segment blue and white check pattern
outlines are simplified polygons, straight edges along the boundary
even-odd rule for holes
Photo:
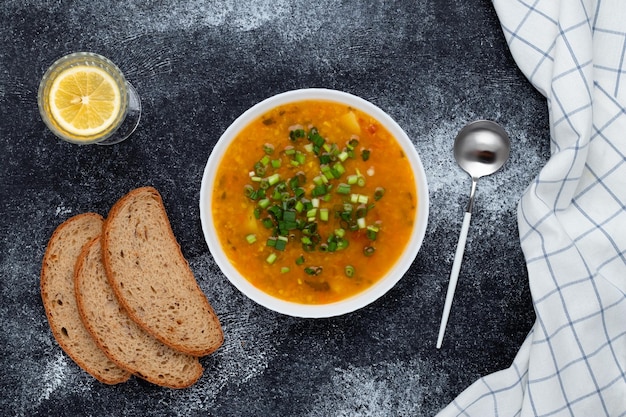
[[[518,222],[522,248],[526,259],[533,302],[537,319],[511,367],[480,379],[463,392],[438,416],[613,416],[626,416],[626,0],[494,0],[494,4],[510,49],[518,65],[531,82],[547,99],[550,122],[551,158],[522,196],[518,208]]]

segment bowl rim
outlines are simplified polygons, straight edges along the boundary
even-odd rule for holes
[[[415,259],[424,239],[429,216],[429,195],[425,172],[421,160],[413,143],[403,129],[385,112],[377,106],[362,98],[346,92],[321,88],[304,88],[280,93],[260,101],[241,114],[221,135],[210,154],[202,176],[199,201],[201,223],[204,236],[210,252],[221,271],[238,290],[253,301],[273,311],[290,316],[308,318],[322,318],[343,315],[360,309],[374,302],[388,292],[407,272]],[[397,261],[385,275],[370,287],[352,296],[332,303],[320,304],[302,304],[288,301],[269,295],[253,285],[232,265],[223,252],[212,219],[212,192],[219,164],[232,139],[240,131],[251,122],[275,107],[285,104],[308,100],[322,100],[347,104],[374,117],[395,137],[409,159],[414,175],[414,179],[418,197],[418,207],[416,211],[414,227],[405,250]]]

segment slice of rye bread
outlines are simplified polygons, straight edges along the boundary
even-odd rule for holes
[[[165,345],[141,329],[130,317],[118,301],[107,279],[102,259],[100,238],[97,237],[84,247],[77,261],[74,277],[78,307],[83,322],[99,346],[112,361],[122,368],[152,383],[169,388],[185,388],[196,382],[204,372],[197,357],[184,354]]]
[[[165,344],[184,353],[196,356],[203,356],[214,352],[223,342],[223,332],[218,318],[198,285],[174,235],[161,197],[157,190],[151,187],[143,187],[131,191],[113,205],[105,222],[102,239],[103,260],[108,279],[116,295],[132,319],[146,331]]]
[[[43,260],[40,281],[41,296],[50,327],[55,338],[63,350],[83,369],[101,382],[112,385],[129,380],[130,374],[114,364],[97,345],[81,321],[75,297],[74,280],[74,270],[76,262],[83,246],[92,239],[102,233],[103,218],[95,213],[85,213],[74,216],[59,225],[50,238]]]

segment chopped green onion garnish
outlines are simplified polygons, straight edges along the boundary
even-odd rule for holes
[[[275,243],[275,248],[282,251],[285,250],[288,240],[289,239],[284,236],[278,236]]]
[[[281,267],[281,273],[284,273],[282,274],[290,272],[290,268],[288,267]]]
[[[277,184],[280,180],[280,175],[277,173],[275,173],[270,176],[269,176],[267,180],[269,185],[271,186]]]
[[[288,221],[295,221],[297,217],[296,212],[294,211],[285,211],[283,214],[283,220]]]
[[[268,264],[272,264],[276,261],[277,257],[278,256],[274,253],[270,253],[266,259],[266,261]]]
[[[346,265],[344,269],[346,277],[353,277],[355,272],[355,268],[351,265]]]
[[[305,130],[301,128],[298,128],[291,130],[289,136],[292,141],[294,141],[300,138],[302,138],[306,136]]]
[[[322,165],[321,168],[322,173],[328,180],[336,178],[331,169],[328,165]]]
[[[377,226],[369,225],[371,226],[367,226],[367,229],[366,234],[369,239],[373,241],[376,240],[377,235],[379,231],[379,229]]]
[[[250,244],[254,243],[258,240],[257,239],[255,234],[248,234],[246,237],[247,242]]]
[[[305,163],[306,159],[306,155],[301,152],[297,151],[296,152],[294,156],[294,161],[297,162],[297,165],[301,165]]]
[[[259,206],[260,207],[265,209],[266,208],[270,205],[270,199],[266,198],[262,198],[264,199],[259,200],[258,204]]]
[[[349,194],[351,190],[351,186],[349,184],[341,183],[337,186],[336,192],[340,194],[345,194],[345,195]]]
[[[322,196],[328,193],[328,188],[324,183],[316,185],[315,186],[311,192],[311,195],[314,197]]]
[[[267,209],[268,211],[275,219],[280,220],[281,220],[283,215],[283,211],[281,207],[277,205],[273,205]]]
[[[304,255],[303,257],[302,255],[297,258],[296,258],[295,262],[297,265],[301,265],[305,262]]]
[[[327,164],[331,162],[331,157],[330,155],[326,153],[319,156],[319,160],[320,164]]]
[[[361,153],[361,156],[363,161],[367,161],[369,159],[370,155],[370,150],[366,149],[363,149]]]
[[[309,139],[313,144],[315,150],[315,147],[321,149],[325,142],[325,139],[320,135],[318,130],[314,127],[312,127],[309,131],[308,137]]]
[[[255,199],[256,195],[256,193],[254,187],[248,184],[244,186],[244,195],[249,198],[251,199]]]
[[[358,195],[357,202],[361,204],[367,204],[368,200],[369,202],[368,196],[364,195]]]
[[[336,162],[333,166],[333,172],[339,174],[335,176],[338,178],[345,173],[345,169],[341,162]]]
[[[358,220],[359,219],[364,218],[367,214],[367,207],[363,204],[362,204],[358,206],[355,212],[355,214]]]
[[[265,175],[266,171],[266,165],[259,161],[254,165],[254,169],[256,176],[262,177]]]
[[[349,245],[349,241],[346,239],[342,238],[338,238],[336,244],[337,242],[337,250],[342,250],[348,247]]]
[[[305,190],[303,188],[299,187],[294,190],[294,195],[295,199],[299,201],[304,195],[305,194]]]
[[[375,251],[375,248],[371,246],[365,246],[363,250],[364,255],[368,257],[373,255]]]
[[[282,200],[282,195],[278,190],[274,190],[274,193],[272,195],[272,199],[275,200]]]
[[[323,269],[321,266],[314,266],[312,267],[306,267],[304,268],[304,272],[309,275],[320,275]]]
[[[264,151],[267,155],[271,155],[274,151],[274,145],[269,143],[267,143],[263,145],[263,149]]]
[[[375,189],[374,196],[375,201],[377,201],[381,199],[385,193],[385,189],[382,187],[378,187]]]

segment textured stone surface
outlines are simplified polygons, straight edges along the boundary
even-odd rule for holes
[[[516,203],[549,155],[549,134],[545,101],[522,76],[511,58],[490,1],[361,2],[261,0],[212,2],[187,0],[174,2],[128,0],[76,3],[6,0],[0,6],[0,289],[0,415],[360,416],[433,415],[478,377],[509,366],[534,319],[524,260],[520,249],[516,221]],[[216,267],[202,236],[198,204],[200,181],[205,163],[218,137],[237,116],[260,100],[280,92],[303,87],[324,87],[346,91],[368,99],[389,113],[411,136],[426,168],[430,190],[431,214],[426,240],[410,271],[388,294],[370,306],[347,316],[321,320],[296,319],[276,314],[252,303],[234,289]],[[144,185],[155,185],[163,195],[174,230],[200,284],[223,322],[226,340],[220,351],[202,360],[204,375],[194,387],[177,391],[158,388],[136,378],[118,387],[104,386],[79,369],[59,348],[49,330],[39,295],[39,269],[47,240],[56,226],[70,216],[90,210],[105,215],[115,200],[130,189]],[[91,50],[109,57],[119,65],[141,94],[144,111],[139,129],[128,141],[112,147],[70,145],[56,140],[39,118],[35,96],[42,73],[57,57],[76,50]],[[513,147],[510,159],[499,174],[481,179],[464,262],[443,348],[434,349],[453,254],[470,188],[470,178],[454,164],[451,148],[455,133],[467,122],[481,118],[497,120],[510,134]]]

